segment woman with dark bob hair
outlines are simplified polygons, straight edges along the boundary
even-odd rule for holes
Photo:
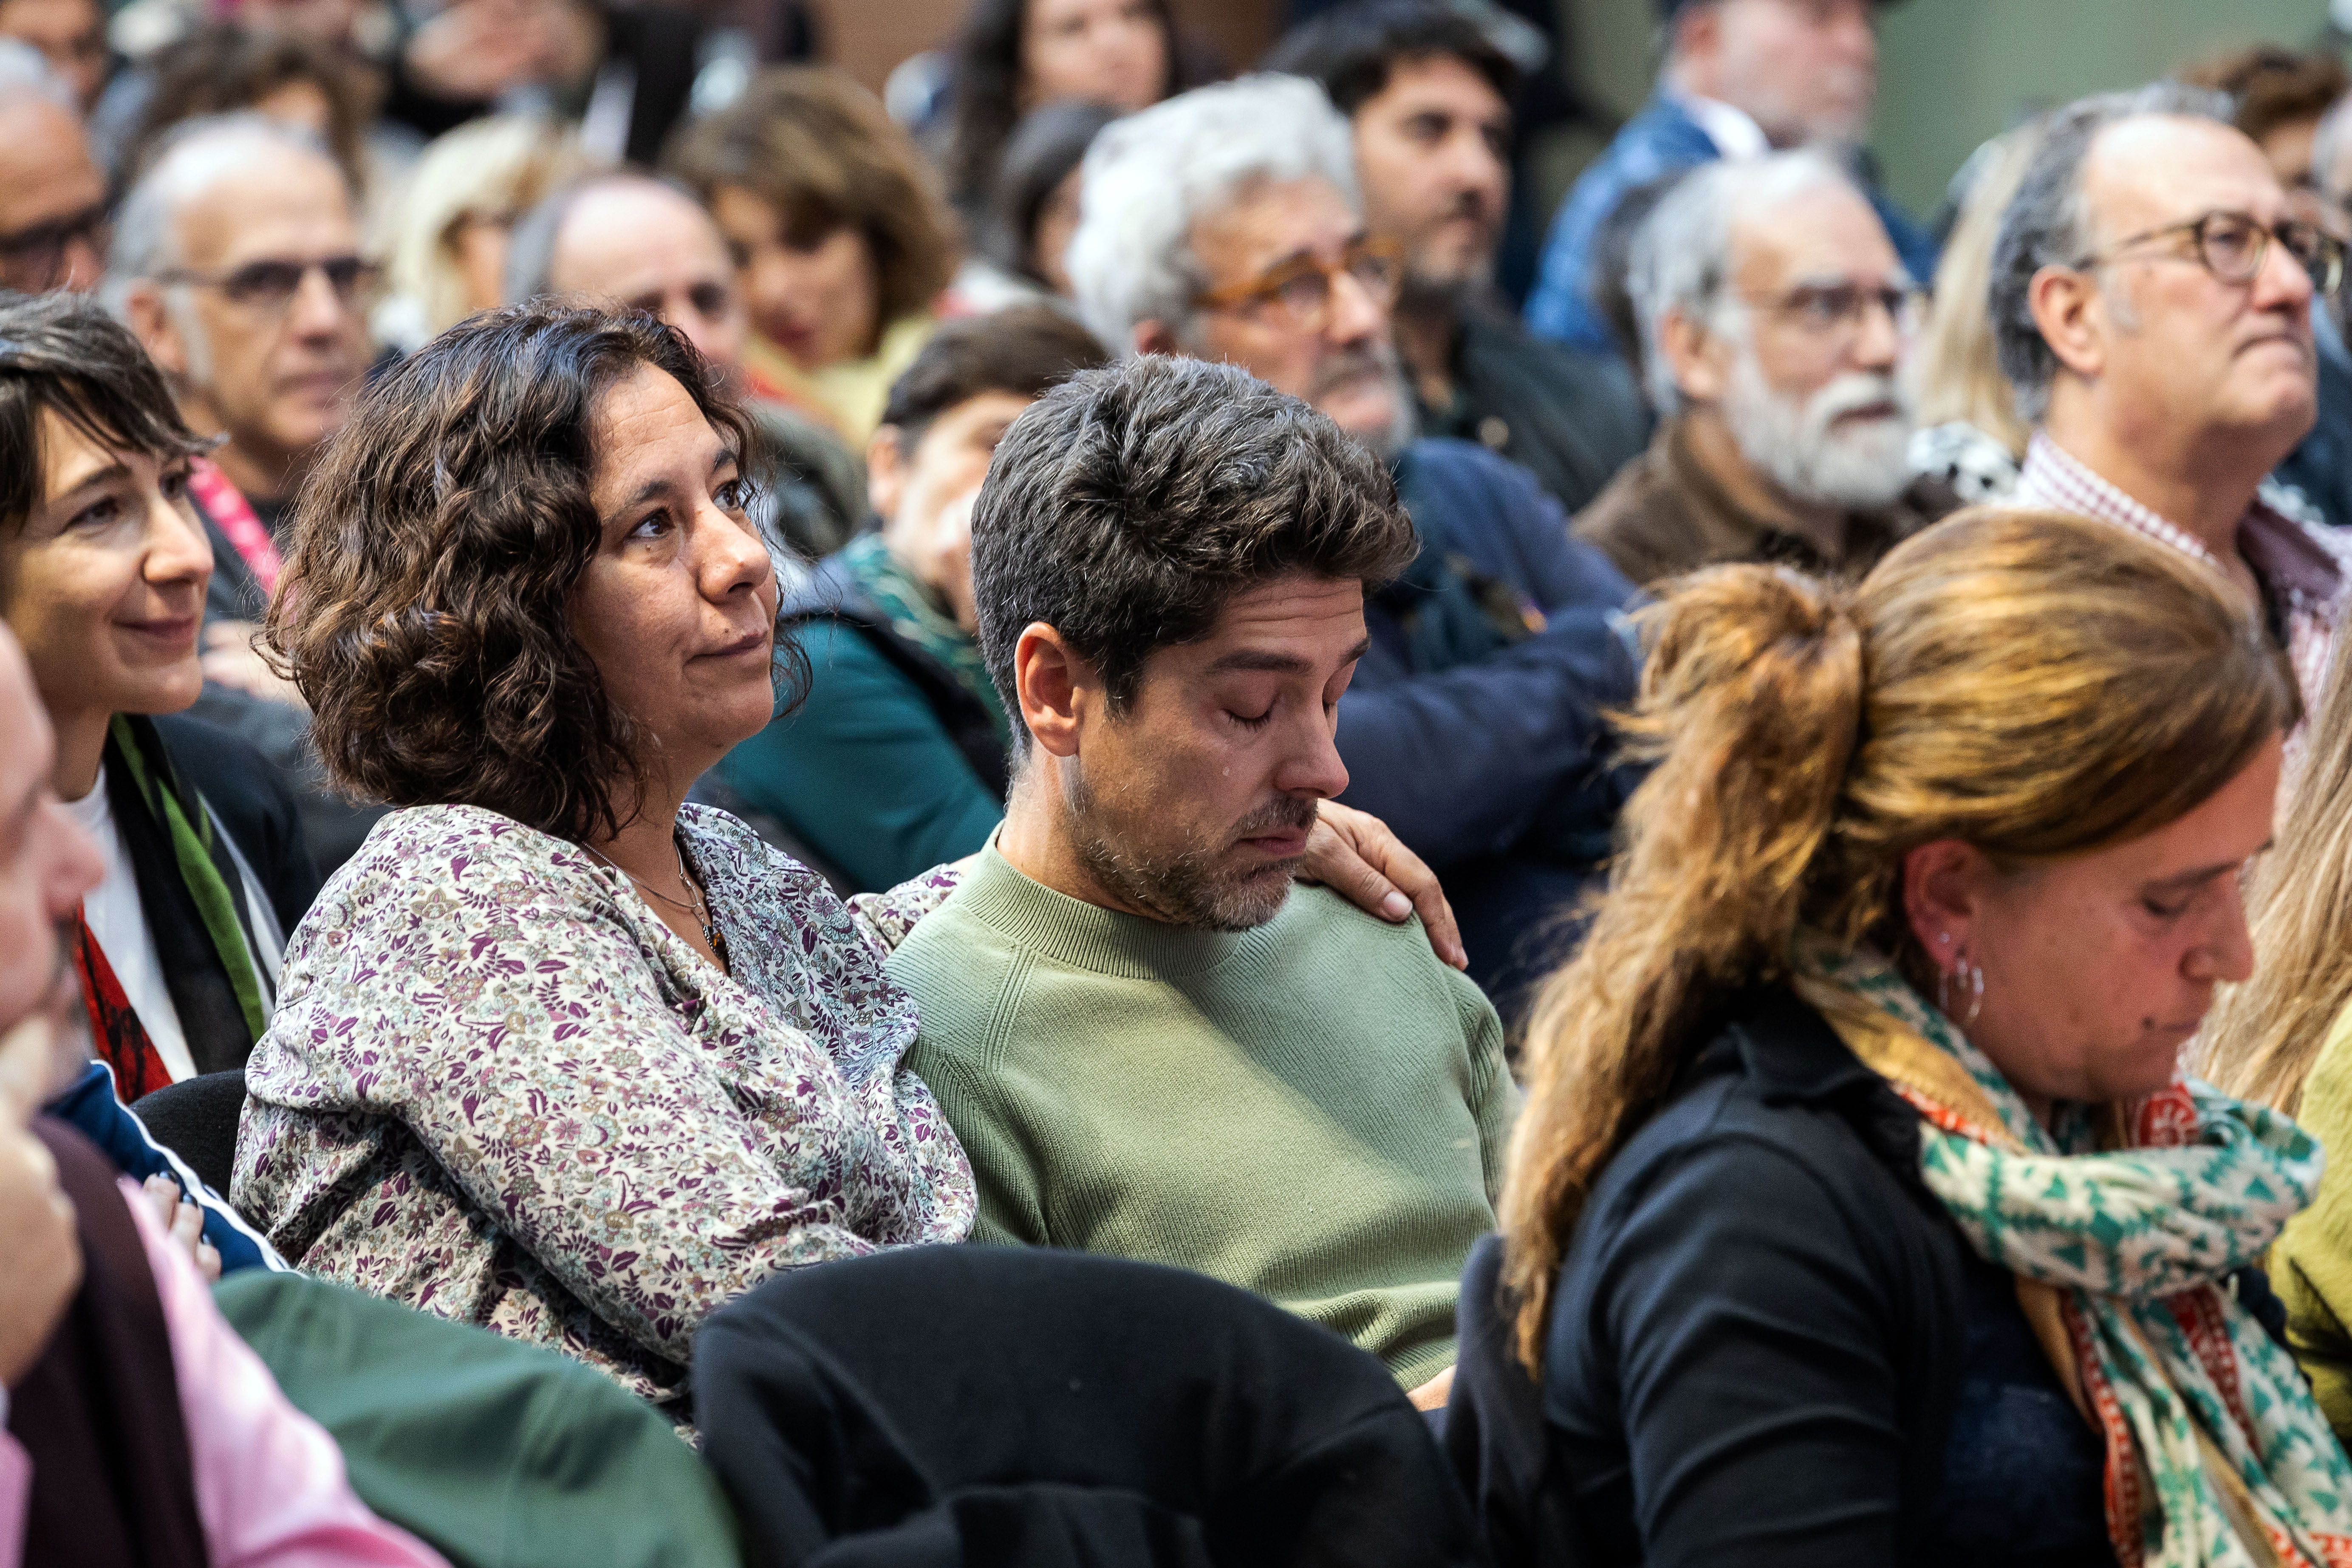
[[[780,1268],[967,1235],[976,1208],[972,1172],[927,1088],[901,1065],[916,1033],[913,1003],[883,972],[884,942],[954,882],[936,871],[871,922],[727,813],[682,804],[695,779],[771,720],[775,703],[777,578],[745,510],[747,424],[685,340],[649,316],[540,304],[478,315],[439,336],[367,390],[299,497],[266,639],[311,703],[318,751],[342,788],[396,807],[330,883],[289,944],[277,1015],[250,1059],[233,1196],[303,1268],[430,1310],[565,1349],[686,1419],[688,1345],[706,1314]],[[1370,819],[1332,808],[1308,864],[1367,908],[1404,890],[1451,939],[1433,880]]]

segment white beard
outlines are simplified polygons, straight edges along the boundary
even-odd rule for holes
[[[1799,405],[1780,395],[1765,384],[1752,351],[1738,354],[1721,413],[1743,456],[1791,499],[1800,502],[1868,510],[1893,503],[1911,481],[1907,450],[1914,425],[1909,400],[1895,376],[1884,373],[1853,372],[1842,374]],[[1897,414],[1838,426],[1839,416],[1882,403],[1895,406]]]

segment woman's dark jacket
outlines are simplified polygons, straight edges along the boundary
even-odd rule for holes
[[[1810,1008],[1777,989],[1747,994],[1685,1071],[1672,1099],[1608,1165],[1588,1202],[1562,1267],[1549,1324],[1540,1390],[1509,1362],[1491,1295],[1465,1290],[1463,1364],[1449,1419],[1449,1447],[1475,1493],[1505,1564],[2081,1564],[2111,1563],[2101,1502],[2102,1442],[2064,1394],[2017,1304],[2013,1276],[1980,1259],[1918,1176],[1919,1118]],[[2284,1325],[2258,1270],[2236,1278],[2238,1296],[2278,1335]]]

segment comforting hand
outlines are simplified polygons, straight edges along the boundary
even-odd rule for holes
[[[281,702],[307,711],[307,705],[298,687],[273,669],[253,645],[257,628],[245,621],[219,621],[207,626],[203,632],[205,650],[200,658],[205,679],[267,700]]]
[[[1433,950],[1442,960],[1457,970],[1466,968],[1467,958],[1453,912],[1435,875],[1378,817],[1326,799],[1320,803],[1317,825],[1308,841],[1298,879],[1323,884],[1363,909],[1396,924],[1418,910]]]
[[[82,1267],[73,1206],[58,1186],[56,1165],[47,1150],[29,1131],[29,1121],[37,1104],[36,1086],[47,1082],[51,1029],[46,1016],[26,1019],[0,1041],[0,1258],[6,1261],[0,1268],[0,1386],[14,1386],[38,1358],[80,1281]]]

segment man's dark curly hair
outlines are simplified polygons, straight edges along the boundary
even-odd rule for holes
[[[290,522],[290,546],[265,636],[312,707],[314,741],[331,780],[351,794],[400,806],[468,803],[574,841],[619,830],[638,810],[649,737],[614,705],[572,626],[572,594],[600,544],[600,523],[591,498],[593,418],[604,392],[642,364],[673,376],[739,455],[752,452],[750,426],[706,363],[680,335],[643,311],[567,308],[538,301],[478,315],[440,335],[370,386],[298,497]]]
[[[1228,365],[1152,354],[1072,376],[1020,416],[997,447],[973,511],[972,569],[982,654],[1008,712],[1019,717],[1013,655],[1024,627],[1045,622],[1098,674],[1114,714],[1133,700],[1152,651],[1207,637],[1232,597],[1290,571],[1381,586],[1409,565],[1419,544],[1381,460],[1312,406]],[[1016,745],[1026,751],[1026,726],[1015,725]]]

